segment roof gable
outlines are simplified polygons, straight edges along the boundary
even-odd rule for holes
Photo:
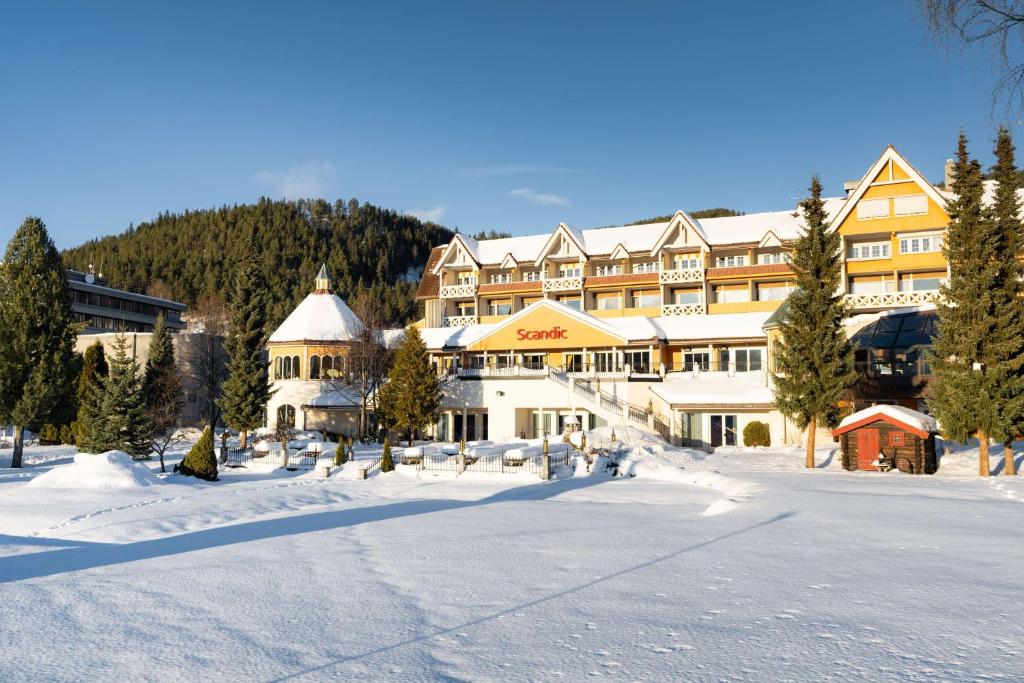
[[[553,232],[536,257],[535,265],[540,266],[545,258],[556,251],[558,256],[578,256],[581,261],[585,261],[587,256],[582,237],[565,223],[560,223]]]
[[[478,266],[475,254],[475,241],[460,234],[456,234],[444,250],[434,267],[433,274],[440,274],[442,268],[447,265],[470,266]]]
[[[468,351],[497,351],[564,348],[580,348],[590,346],[624,345],[629,340],[615,328],[598,319],[557,302],[545,299],[530,305],[499,324],[484,331],[479,335],[464,342]]]
[[[663,232],[651,249],[651,256],[656,255],[663,248],[667,246],[684,247],[690,246],[709,251],[709,244],[703,229],[685,212],[680,210],[675,213]]]

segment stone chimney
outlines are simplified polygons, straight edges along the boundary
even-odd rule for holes
[[[955,163],[953,159],[946,159],[944,166],[944,189],[948,191],[952,190],[953,178],[953,171]]]

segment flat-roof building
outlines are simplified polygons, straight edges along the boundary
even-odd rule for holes
[[[163,314],[168,327],[173,330],[182,330],[185,326],[180,316],[186,308],[184,304],[177,302],[109,287],[103,278],[95,274],[69,270],[68,275],[69,286],[72,291],[72,311],[77,322],[86,324],[81,334],[93,334],[113,332],[152,332],[159,314]]]

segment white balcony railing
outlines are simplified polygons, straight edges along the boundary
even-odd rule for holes
[[[661,270],[659,276],[659,282],[662,284],[697,282],[703,281],[704,277],[704,270],[701,268],[686,268],[688,269],[670,270]]]
[[[679,316],[696,315],[705,314],[705,303],[692,303],[690,304],[663,304],[661,307],[661,316]]]
[[[440,294],[441,298],[450,298],[473,297],[476,295],[477,287],[477,283],[475,282],[450,285],[442,285],[440,289]]]
[[[847,294],[845,298],[849,306],[854,310],[908,306],[934,303],[938,301],[940,294],[939,290],[927,290],[923,291],[900,291],[876,293]]]
[[[464,315],[462,316],[448,316],[443,319],[443,327],[462,327],[472,325],[477,323],[477,317],[474,315]]]
[[[556,291],[560,291],[579,290],[583,287],[583,277],[564,277],[562,278],[552,278],[543,280],[543,292]]]

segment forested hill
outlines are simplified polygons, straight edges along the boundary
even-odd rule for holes
[[[352,200],[330,203],[322,200],[288,201],[261,199],[258,203],[159,215],[155,220],[132,227],[122,234],[93,240],[62,252],[67,266],[83,271],[91,263],[100,268],[111,286],[139,292],[168,295],[191,306],[204,298],[224,296],[236,265],[246,255],[251,237],[261,251],[264,271],[270,290],[270,321],[276,326],[311,289],[320,263],[327,263],[337,295],[350,300],[369,294],[382,301],[390,324],[402,324],[416,317],[415,287],[432,247],[449,241],[454,233],[446,228],[401,213]]]

